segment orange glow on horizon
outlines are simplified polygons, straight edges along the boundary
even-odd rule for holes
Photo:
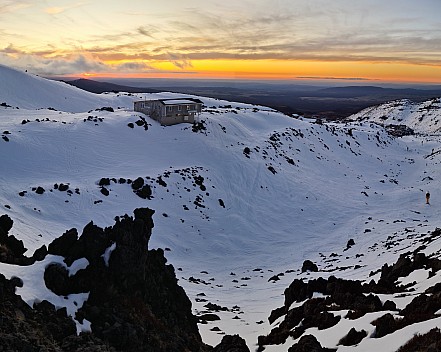
[[[339,62],[287,60],[222,60],[193,60],[188,68],[179,68],[170,62],[166,61],[157,61],[149,64],[149,69],[138,72],[118,72],[116,68],[113,72],[85,72],[78,74],[72,74],[68,76],[81,76],[87,78],[162,78],[185,79],[223,79],[232,80],[236,79],[247,80],[303,80],[338,79],[351,81],[411,83],[441,84],[441,67],[399,63],[370,62],[356,61]],[[117,68],[122,62],[106,62]]]

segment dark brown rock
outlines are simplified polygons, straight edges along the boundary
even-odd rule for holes
[[[43,187],[39,186],[38,186],[35,191],[35,193],[40,194],[40,195],[44,193],[45,191],[45,189]]]
[[[251,352],[246,344],[245,340],[238,335],[227,335],[223,337],[221,342],[214,348],[212,352]]]
[[[367,332],[364,330],[358,331],[353,328],[351,328],[351,329],[346,336],[342,338],[339,342],[339,345],[348,346],[353,346],[361,342],[361,340],[367,336]]]
[[[52,263],[47,266],[44,273],[44,279],[46,287],[54,293],[58,295],[66,296],[73,293],[70,286],[70,281],[68,272],[66,268],[62,265],[58,263]]]
[[[288,352],[319,352],[334,351],[332,350],[323,348],[321,345],[314,336],[310,335],[306,335],[302,337],[301,337],[299,341],[288,349]]]
[[[191,303],[184,291],[177,283],[174,268],[168,264],[162,249],[148,250],[148,244],[153,226],[152,216],[155,211],[146,208],[134,210],[134,217],[127,216],[117,217],[114,226],[104,229],[96,226],[92,222],[85,226],[81,235],[78,239],[75,231],[69,231],[63,235],[63,239],[50,244],[50,250],[55,253],[62,254],[68,267],[78,258],[86,258],[89,263],[86,268],[80,270],[74,275],[70,276],[63,264],[53,263],[47,266],[44,277],[47,287],[55,293],[62,296],[74,293],[89,292],[88,299],[77,313],[76,318],[80,321],[86,319],[91,322],[92,334],[76,336],[76,329],[73,320],[66,316],[66,309],[57,310],[47,302],[42,302],[32,310],[14,293],[16,285],[20,283],[0,279],[0,310],[3,320],[5,311],[10,310],[8,325],[0,324],[0,344],[5,350],[36,351],[87,351],[174,352],[187,351],[204,352],[212,349],[202,342],[197,325],[197,319],[192,313]],[[104,252],[113,245],[113,249],[107,261],[103,259]],[[22,315],[31,326],[24,326],[18,320]]]
[[[71,248],[71,246],[75,244],[78,238],[78,234],[77,230],[74,228],[67,231],[61,236],[55,239],[49,244],[48,248],[48,252],[49,254],[58,255],[66,257],[68,252]]]
[[[32,257],[33,260],[37,261],[41,261],[45,258],[48,253],[48,251],[46,245],[44,245],[42,246],[36,250],[35,251]]]
[[[397,323],[394,318],[389,312],[371,323],[376,327],[375,334],[375,338],[380,338],[385,336],[395,331],[396,329]]]
[[[13,222],[11,218],[7,215],[3,215],[1,216],[0,217],[0,243],[4,243],[7,237],[7,235],[12,227],[13,226]]]
[[[137,190],[141,188],[144,184],[144,179],[141,177],[139,177],[133,181],[131,185],[131,186],[133,190]]]
[[[146,184],[139,188],[134,191],[140,198],[145,199],[151,199],[152,193],[152,191],[150,185]]]
[[[315,272],[319,271],[318,270],[318,268],[316,264],[309,260],[305,260],[303,263],[301,271],[304,272],[310,271]]]

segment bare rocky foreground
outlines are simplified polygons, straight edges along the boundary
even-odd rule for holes
[[[44,276],[45,286],[56,295],[63,296],[88,292],[88,298],[73,317],[68,316],[66,308],[60,308],[45,300],[28,305],[14,291],[24,284],[19,277],[6,278],[0,274],[1,315],[0,328],[0,340],[3,351],[15,350],[26,351],[202,351],[233,352],[250,351],[240,336],[225,335],[220,344],[214,348],[203,343],[196,324],[216,314],[206,314],[198,318],[192,314],[190,301],[177,282],[173,266],[167,264],[162,249],[148,250],[148,243],[152,232],[154,211],[147,208],[139,208],[134,211],[134,218],[127,215],[116,217],[114,226],[103,229],[91,223],[85,226],[80,237],[76,229],[69,230],[48,245],[40,248],[30,257],[24,256],[25,249],[22,242],[9,234],[14,222],[6,215],[0,216],[0,261],[21,266],[31,265],[51,255],[63,257],[63,265],[56,261],[46,266]],[[441,285],[437,283],[414,297],[402,310],[391,300],[381,301],[378,295],[413,295],[414,283],[400,285],[398,280],[424,268],[432,278],[441,268],[441,260],[420,252],[441,236],[441,230],[437,229],[418,239],[419,246],[413,250],[401,255],[396,263],[390,266],[386,264],[370,276],[380,273],[379,280],[366,283],[334,277],[313,279],[306,282],[296,278],[284,292],[285,301],[283,306],[270,313],[269,322],[282,321],[267,335],[258,338],[258,351],[265,351],[265,346],[285,344],[288,338],[299,339],[287,351],[336,351],[321,346],[315,337],[304,332],[309,328],[330,329],[343,319],[337,312],[348,311],[343,318],[354,321],[369,313],[384,312],[371,323],[376,328],[371,338],[380,338],[413,324],[436,318],[441,307]],[[429,332],[410,341],[398,351],[421,351],[421,346],[437,349],[441,334],[439,330],[433,329]],[[352,327],[339,341],[339,345],[346,346],[358,345],[369,333]],[[67,270],[79,259],[86,259],[88,264],[73,275]],[[90,321],[90,330],[77,334],[76,322],[84,323]],[[306,260],[302,271],[318,271],[314,263]],[[390,313],[398,313],[398,319]],[[323,297],[314,297],[317,292]]]
[[[2,351],[185,351],[249,351],[242,339],[237,336],[225,336],[220,344],[214,348],[203,343],[197,327],[198,318],[192,314],[190,301],[181,287],[177,283],[173,266],[167,265],[162,250],[148,250],[148,243],[153,229],[152,210],[145,208],[134,210],[135,217],[124,216],[117,217],[114,226],[102,229],[90,222],[79,237],[77,229],[71,229],[45,247],[39,248],[31,258],[23,256],[25,249],[22,242],[8,234],[14,223],[7,215],[0,216],[0,259],[4,262],[20,265],[31,265],[49,255],[62,256],[64,264],[54,262],[45,267],[44,278],[46,287],[57,295],[62,296],[88,292],[88,298],[73,318],[80,323],[90,322],[90,331],[77,334],[76,324],[65,308],[58,308],[47,301],[35,302],[31,308],[14,291],[24,284],[20,278],[14,277],[8,280],[0,274],[0,343]],[[84,257],[89,264],[71,276],[66,266],[71,267],[74,262]]]

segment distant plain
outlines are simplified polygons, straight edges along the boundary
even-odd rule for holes
[[[246,81],[224,80],[201,80],[141,79],[112,79],[108,78],[97,80],[75,79],[64,79],[64,81],[83,89],[96,93],[101,93],[107,91],[125,91],[134,93],[167,91],[186,94],[190,94],[233,101],[268,106],[289,115],[296,114],[308,117],[318,117],[330,120],[341,120],[367,107],[398,99],[409,99],[416,102],[421,102],[436,96],[441,96],[441,85],[414,85],[380,84],[366,85],[366,81],[343,82],[305,81]]]

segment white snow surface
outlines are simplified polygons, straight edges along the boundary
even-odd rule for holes
[[[116,108],[129,100],[122,97],[115,99],[115,94],[101,95],[94,94],[80,89],[63,82],[49,80],[29,73],[16,70],[0,64],[0,103],[5,103],[13,107],[17,107],[23,109],[45,109],[50,108],[67,112],[86,112],[98,108],[110,106]]]
[[[374,121],[381,124],[387,125],[391,124],[398,125],[405,125],[415,130],[415,132],[424,134],[428,133],[433,134],[439,134],[441,129],[441,98],[434,98],[424,102],[416,103],[406,99],[402,100],[393,101],[364,109],[358,113],[351,116],[350,119],[355,120],[365,120]]]
[[[131,214],[136,207],[149,207],[156,210],[150,248],[165,248],[168,261],[174,265],[178,279],[192,301],[195,313],[204,312],[206,302],[197,302],[198,294],[205,293],[207,301],[237,310],[217,313],[222,320],[199,326],[204,342],[215,346],[225,334],[239,333],[254,350],[258,335],[268,334],[271,327],[267,319],[272,309],[283,305],[283,292],[293,279],[335,276],[370,281],[369,273],[378,269],[385,263],[393,264],[399,256],[415,247],[419,237],[441,226],[440,203],[439,154],[432,152],[441,146],[435,120],[427,124],[418,120],[417,107],[409,103],[409,113],[399,121],[417,129],[421,135],[392,138],[377,122],[382,113],[395,122],[403,111],[379,107],[364,113],[362,122],[316,124],[307,119],[288,117],[269,108],[200,97],[206,107],[198,118],[205,124],[207,130],[195,133],[188,123],[164,127],[148,117],[132,111],[133,100],[192,97],[171,93],[94,95],[69,86],[0,66],[0,101],[13,107],[0,107],[0,214],[8,214],[15,222],[10,234],[24,241],[28,255],[74,226],[80,231],[90,220],[100,226],[111,226],[116,215]],[[47,299],[57,306],[66,306],[74,317],[73,300],[80,307],[88,295],[63,299],[45,288],[42,277],[45,266],[61,259],[49,255],[45,260],[28,267],[0,264],[0,271],[8,277],[19,276],[25,285],[16,291],[30,304],[37,299]],[[393,351],[417,333],[423,333],[440,324],[439,318],[416,324],[379,339],[367,337],[358,346],[338,347],[338,351]],[[374,330],[370,322],[382,314],[375,313],[353,321],[343,319],[332,330],[312,331],[325,347],[334,347],[350,328]],[[135,195],[128,184],[110,183],[108,197],[101,194],[98,182],[102,177],[134,179],[142,176],[153,188],[153,198],[147,201]],[[427,273],[420,271],[402,282],[416,282],[414,295],[439,281],[440,275],[427,279]],[[306,258],[314,261],[321,270],[317,273],[301,273],[299,269]],[[394,300],[400,308],[413,298],[381,295],[382,300]],[[433,241],[425,250],[425,254],[440,253],[440,241]],[[285,346],[268,346],[267,351],[285,351],[295,341],[288,341]],[[57,191],[53,184],[67,183],[72,193]],[[439,120],[438,100],[431,103],[433,119]],[[204,177],[205,190],[195,183],[192,173]],[[116,112],[88,110],[111,105]],[[149,125],[147,130],[135,124],[144,117]],[[431,192],[431,205],[425,205],[425,191]],[[75,271],[84,268],[89,263],[78,261]],[[46,193],[39,195],[32,190],[40,185]],[[356,244],[343,252],[350,237]],[[281,274],[275,283],[268,280],[275,274]],[[189,281],[190,276],[202,280],[197,284]],[[160,175],[166,186],[157,182]],[[210,331],[217,326],[222,332]]]

